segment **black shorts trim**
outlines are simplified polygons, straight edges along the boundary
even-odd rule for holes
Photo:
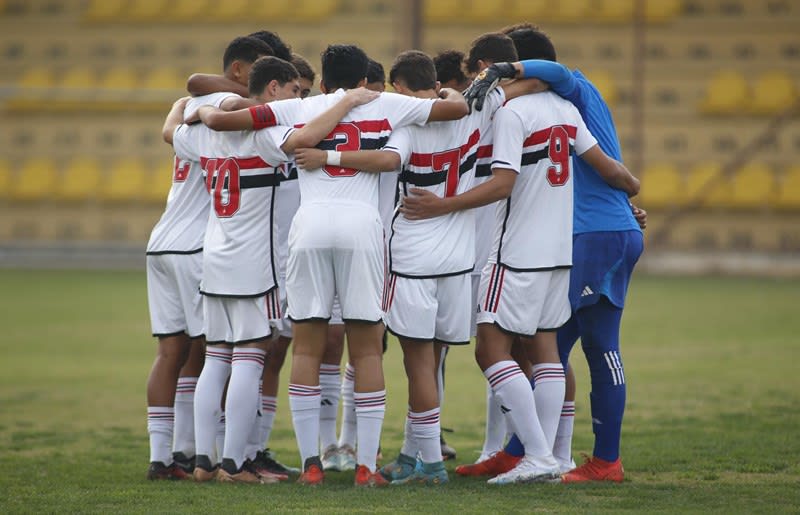
[[[318,322],[329,322],[331,319],[331,317],[311,317],[303,319],[297,319],[287,316],[288,319],[294,323]]]
[[[277,286],[273,286],[273,287],[263,292],[254,294],[244,294],[240,295],[234,294],[222,294],[212,293],[200,290],[200,294],[206,296],[211,297],[222,298],[243,299],[247,299],[260,297],[265,296],[277,288]]]
[[[461,271],[441,274],[427,275],[415,275],[405,274],[393,271],[390,273],[398,277],[406,278],[411,279],[432,279],[450,277],[467,274],[473,272],[475,267],[473,266],[469,268]]]
[[[225,345],[232,346],[243,345],[253,343],[270,339],[272,336],[272,331],[266,336],[232,342],[226,340],[212,341],[206,341],[206,345]]]
[[[547,267],[533,268],[518,268],[512,267],[504,263],[500,262],[499,264],[506,269],[515,272],[542,272],[560,270],[565,270],[571,269],[573,265],[559,265]]]
[[[205,333],[201,333],[199,334],[194,336],[190,335],[189,334],[189,338],[194,340],[195,339],[203,338],[205,337]]]
[[[345,324],[351,322],[370,324],[375,324],[382,323],[383,319],[382,318],[374,321],[372,320],[360,319],[348,318],[344,318],[342,319]]]
[[[542,332],[556,332],[561,329],[562,326],[554,328],[539,328],[537,329],[537,333]]]
[[[158,338],[164,338],[168,337],[177,336],[181,334],[187,334],[185,330],[180,330],[180,331],[169,333],[152,333],[152,336]]]
[[[421,343],[425,343],[429,342],[434,343],[439,343],[449,345],[454,345],[458,346],[467,345],[470,343],[470,340],[464,341],[452,342],[439,339],[434,337],[429,339],[427,338],[420,338],[403,335],[393,330],[387,326],[387,330],[397,337]]]
[[[146,252],[146,256],[150,256],[167,255],[171,254],[176,255],[191,255],[203,252],[203,247],[194,250],[184,251],[171,250],[159,251],[152,251]]]
[[[206,345],[225,345],[230,346],[232,345],[228,342],[224,340],[210,341],[206,340]]]
[[[491,323],[504,333],[510,335],[524,337],[531,338],[535,336],[535,334],[529,334],[517,332],[508,329],[503,327],[496,321]]]
[[[455,346],[463,346],[471,344],[471,340],[463,341],[455,341],[457,342],[446,341],[438,339],[434,339],[434,343],[439,343],[444,344],[450,346],[450,345]]]

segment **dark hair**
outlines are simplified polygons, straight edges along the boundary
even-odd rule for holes
[[[267,30],[261,30],[248,35],[250,37],[256,38],[270,45],[274,51],[272,55],[284,60],[290,62],[292,58],[291,48],[275,33]]]
[[[472,42],[467,58],[465,62],[466,70],[470,73],[477,73],[479,70],[478,60],[490,61],[494,63],[501,62],[513,62],[518,60],[517,53],[513,42],[506,34],[499,33],[488,33],[480,36]]]
[[[368,58],[364,51],[355,45],[344,45],[329,45],[321,54],[322,68],[322,82],[328,92],[339,88],[350,89],[355,88],[360,82],[366,78],[368,67]]]
[[[435,89],[436,85],[436,70],[433,60],[426,54],[420,51],[414,50],[410,50],[401,53],[396,58],[390,71],[390,84],[402,79],[410,90],[417,91],[431,89]]]
[[[293,52],[291,62],[298,72],[300,77],[309,80],[313,84],[314,80],[315,82],[316,75],[313,69],[310,64],[305,58],[298,54],[294,53]]]
[[[248,37],[238,37],[229,43],[224,53],[223,60],[223,70],[227,70],[232,63],[237,60],[249,63],[254,63],[259,57],[274,55],[273,49],[266,43],[256,38]]]
[[[372,83],[376,82],[385,83],[386,79],[385,72],[382,64],[369,58],[368,64],[367,75],[367,83]]]
[[[536,59],[548,60],[553,62],[557,61],[556,52],[553,44],[549,37],[537,27],[528,23],[522,23],[505,28],[503,32],[509,36],[512,40],[516,49],[519,60]]]
[[[258,95],[262,93],[267,85],[274,79],[282,86],[289,82],[298,78],[299,74],[295,67],[289,62],[273,56],[259,58],[253,65],[250,71],[248,87],[250,95]]]
[[[462,69],[462,64],[466,55],[457,50],[448,50],[439,53],[433,59],[436,70],[437,80],[443,84],[455,80],[459,85],[468,81]]]

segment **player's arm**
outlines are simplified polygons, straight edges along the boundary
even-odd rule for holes
[[[165,120],[165,122],[162,128],[162,137],[165,142],[172,145],[173,141],[173,136],[176,128],[183,123],[183,113],[186,105],[190,97],[182,97],[174,103]]]
[[[219,110],[228,112],[245,109],[261,104],[258,101],[250,98],[244,98],[237,95],[231,95],[223,100],[219,107]],[[184,123],[191,124],[202,121],[199,114],[199,110],[202,106],[184,121],[186,122]]]
[[[409,195],[403,198],[403,203],[399,210],[409,220],[433,218],[457,211],[479,207],[510,197],[518,173],[514,170],[501,168],[493,168],[493,174],[491,179],[465,192],[455,196],[442,198],[431,192],[420,188],[413,188],[409,190]]]
[[[463,95],[459,92],[450,88],[442,88],[440,91],[440,98],[435,101],[432,105],[427,121],[443,121],[456,120],[466,116],[469,112],[469,107]]]
[[[533,78],[535,79],[528,79],[516,80],[503,84],[499,86],[504,92],[506,100],[510,100],[514,98],[528,94],[536,93],[545,91],[549,89],[548,85],[543,81]]]
[[[640,186],[640,181],[635,177],[631,173],[624,164],[610,157],[596,144],[580,155],[581,158],[595,170],[596,170],[606,183],[615,188],[625,191],[630,198],[638,194]]]
[[[500,80],[521,78],[530,79],[538,79],[547,83],[552,90],[561,96],[570,100],[579,84],[568,68],[556,62],[541,60],[527,60],[522,62],[506,63],[495,63],[480,73],[465,93],[466,100],[474,109],[481,111],[486,95],[497,86]]]
[[[394,171],[400,168],[401,161],[400,157],[396,152],[384,150],[345,151],[341,152],[327,151],[311,148],[300,148],[295,150],[295,160],[298,166],[306,170],[315,170],[328,165],[334,165],[369,172],[379,172]]]
[[[221,75],[195,73],[191,75],[187,81],[187,91],[193,96],[198,96],[221,92],[230,92],[235,93],[243,97],[248,97],[249,93],[248,88]]]

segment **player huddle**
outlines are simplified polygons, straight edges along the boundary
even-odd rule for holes
[[[388,77],[396,93],[383,92],[383,69],[355,45],[331,45],[322,53],[320,95],[305,98],[314,85],[314,71],[273,33],[264,30],[232,41],[224,53],[224,76],[193,75],[188,84],[194,97],[176,101],[165,122],[162,136],[176,150],[173,183],[164,215],[155,227],[147,249],[148,294],[153,331],[160,347],[148,382],[149,478],[272,484],[298,472],[298,483],[321,484],[326,471],[354,470],[356,486],[447,483],[440,423],[443,382],[441,371],[448,346],[466,344],[477,335],[476,359],[487,380],[487,436],[479,462],[455,469],[461,475],[491,475],[490,484],[623,479],[618,447],[625,388],[618,342],[620,317],[628,280],[641,249],[644,214],[626,200],[638,192],[638,182],[621,163],[613,122],[601,97],[583,76],[558,64],[549,38],[528,24],[476,38],[467,56],[451,51],[433,59],[419,51],[402,52],[394,61]],[[377,467],[386,396],[382,365],[386,329],[399,339],[410,391],[402,450],[387,466]],[[592,373],[592,410],[597,441],[592,459],[575,469],[570,447],[575,394],[566,379],[568,351],[580,336]],[[276,412],[279,373],[290,342],[293,354],[288,399],[303,470],[285,468],[266,448]],[[344,380],[340,373],[345,334],[349,353]],[[342,431],[337,439],[336,418],[340,398],[343,405]],[[478,76],[471,86],[460,70],[461,60],[467,72]],[[580,208],[592,214],[586,231]]]

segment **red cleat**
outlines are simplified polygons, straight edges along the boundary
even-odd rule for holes
[[[607,481],[622,482],[624,479],[624,470],[620,458],[613,462],[610,462],[593,456],[589,458],[580,466],[562,475],[562,483],[572,483],[594,481]]]
[[[310,464],[302,473],[298,479],[297,483],[313,486],[320,485],[324,482],[324,474],[321,467],[316,464]]]
[[[511,455],[501,450],[485,460],[475,464],[460,465],[455,468],[455,472],[461,476],[475,477],[484,476],[493,477],[511,470],[517,465],[522,458]]]
[[[389,483],[378,471],[372,472],[364,465],[358,465],[356,469],[355,478],[355,485],[361,487],[381,487],[389,485]]]

